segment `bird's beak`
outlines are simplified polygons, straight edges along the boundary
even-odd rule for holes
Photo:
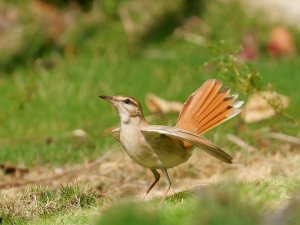
[[[115,99],[111,96],[105,96],[101,95],[100,97],[99,95],[99,98],[104,99],[104,100],[110,102],[111,104],[114,100]]]

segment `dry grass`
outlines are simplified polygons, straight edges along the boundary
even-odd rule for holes
[[[109,151],[97,160],[86,164],[69,167],[59,168],[35,168],[22,177],[3,176],[0,186],[3,189],[8,189],[9,192],[22,190],[32,186],[43,185],[49,185],[53,186],[81,184],[87,185],[98,193],[103,196],[130,196],[142,194],[153,179],[152,174],[147,170],[136,164],[120,149],[120,151]],[[198,150],[195,150],[193,155],[188,162],[175,168],[170,170],[170,175],[173,181],[173,190],[176,192],[180,190],[186,190],[199,185],[206,185],[219,183],[220,181],[233,180],[239,182],[269,181],[275,178],[288,178],[300,180],[300,156],[295,149],[288,152],[279,151],[273,154],[253,153],[239,153],[235,155],[235,164],[229,165],[221,162]],[[164,183],[162,180],[152,192],[152,197],[159,195],[164,188]]]
[[[8,190],[1,194],[0,199],[0,211],[6,222],[15,223],[22,220],[30,220],[36,218],[40,216],[47,216],[67,210],[69,211],[77,209],[86,208],[93,206],[97,203],[96,197],[95,193],[87,189],[77,186],[70,186],[50,187],[35,186],[22,191]]]

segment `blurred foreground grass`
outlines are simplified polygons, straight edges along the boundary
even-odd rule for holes
[[[118,202],[114,202],[112,198],[105,197],[101,200],[97,199],[95,193],[86,190],[82,188],[69,186],[57,188],[42,187],[32,188],[21,194],[13,196],[10,194],[2,195],[0,209],[5,223],[14,224],[95,224],[107,225],[110,224],[118,225],[125,224],[145,224],[149,225],[162,224],[172,224],[176,225],[191,224],[231,224],[268,225],[271,220],[277,217],[287,221],[287,225],[297,225],[297,214],[300,203],[298,197],[290,199],[290,195],[295,193],[296,187],[299,183],[295,183],[284,179],[280,181],[245,183],[247,182],[226,182],[222,184],[211,185],[206,187],[199,187],[193,190],[186,191],[177,193],[168,198],[161,206],[158,199],[154,199],[146,202],[124,199]],[[287,213],[283,209],[293,206]]]

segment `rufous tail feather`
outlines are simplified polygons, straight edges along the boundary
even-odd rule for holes
[[[243,103],[242,101],[237,101],[237,95],[230,95],[230,88],[225,88],[221,90],[222,83],[214,79],[212,79],[207,81],[188,98],[183,107],[179,116],[176,126],[182,129],[198,134],[203,134],[209,130],[240,113],[241,110],[239,109]],[[186,148],[193,147],[186,143],[185,143]]]

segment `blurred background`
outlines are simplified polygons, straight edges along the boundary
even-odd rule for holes
[[[295,224],[297,220],[294,213],[299,208],[300,162],[299,148],[300,142],[300,97],[299,92],[300,0],[252,0],[175,0],[171,1],[149,0],[5,0],[0,2],[0,92],[1,96],[0,117],[0,188],[4,190],[0,206],[1,218],[9,224],[92,224],[139,224],[147,217],[150,224],[197,224],[255,224]],[[107,214],[99,219],[100,211],[121,199],[142,194],[151,180],[151,174],[133,163],[110,135],[110,131],[118,125],[119,119],[113,108],[98,99],[98,95],[133,95],[141,102],[147,119],[154,124],[174,125],[183,103],[190,94],[209,78],[219,79],[245,102],[242,114],[204,135],[234,156],[236,163],[232,166],[224,165],[197,150],[189,163],[172,170],[174,192],[163,208],[157,212],[157,198],[164,187],[163,182],[154,193],[150,201],[137,206],[132,203],[110,207]],[[203,210],[206,204],[210,210],[199,216],[196,209]],[[234,216],[241,206],[245,214]],[[214,191],[206,191],[208,184]],[[263,208],[263,212],[257,211],[256,207]]]

